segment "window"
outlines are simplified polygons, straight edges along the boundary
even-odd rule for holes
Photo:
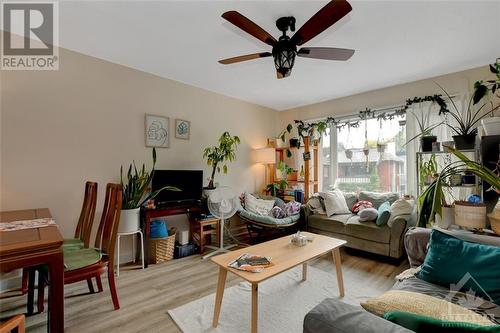
[[[397,192],[403,194],[407,192],[406,181],[406,127],[405,116],[385,120],[371,119],[364,121],[354,120],[347,124],[332,125],[330,129],[323,137],[323,170],[322,177],[324,191],[335,187],[345,191],[356,191],[363,190],[381,192]]]

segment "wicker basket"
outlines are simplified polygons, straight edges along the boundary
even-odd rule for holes
[[[500,211],[496,211],[498,210],[496,208],[495,211],[489,214],[488,215],[491,226],[491,229],[498,235],[500,235]]]
[[[484,229],[486,226],[486,206],[483,204],[472,204],[467,202],[459,201],[455,201],[455,224],[462,227],[469,229]]]
[[[155,264],[171,260],[174,258],[175,239],[176,233],[176,228],[170,228],[169,232],[169,236],[164,238],[151,238],[149,244],[150,262],[151,264]]]

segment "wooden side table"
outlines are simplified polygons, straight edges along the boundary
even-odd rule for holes
[[[220,220],[212,217],[213,218],[199,219],[195,219],[194,223],[190,223],[190,232],[191,238],[194,242],[198,244],[199,248],[199,252],[201,255],[204,251],[205,246],[211,244],[212,240],[212,235],[216,235],[217,239],[220,237]]]

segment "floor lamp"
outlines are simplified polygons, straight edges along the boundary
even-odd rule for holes
[[[265,185],[266,185],[274,181],[274,165],[276,162],[276,152],[275,148],[265,147],[267,148],[262,148],[254,150],[254,162],[257,163],[264,164],[266,169],[265,170]]]

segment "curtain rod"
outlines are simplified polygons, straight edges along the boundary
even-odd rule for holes
[[[387,106],[379,108],[373,109],[367,109],[374,114],[378,113],[379,114],[384,112],[385,111],[396,110],[401,108],[405,106],[407,104],[405,103],[401,104],[400,104],[392,106]],[[361,119],[359,116],[359,112],[366,111],[366,109],[362,110],[355,114],[341,115],[337,117],[329,116],[335,118],[335,120],[344,120],[357,118]],[[306,122],[313,122],[325,120],[329,117],[321,117],[319,118],[315,118],[306,120]],[[460,95],[461,94],[455,93],[457,94],[448,95],[452,98],[454,98]]]

